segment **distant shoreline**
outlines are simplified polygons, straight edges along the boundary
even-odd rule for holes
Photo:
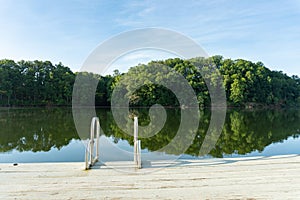
[[[226,106],[211,106],[197,107],[200,109],[218,108],[235,109],[255,110],[260,109],[285,109],[300,108],[300,106],[291,106],[283,105],[285,106],[279,105],[264,105],[250,106],[252,107],[246,106],[235,106],[230,105]],[[50,108],[48,109],[55,108],[72,108],[72,105],[55,105],[49,106],[35,105],[31,105],[29,106],[0,106],[0,109],[13,109],[32,108]],[[110,106],[81,106],[79,107],[74,107],[77,108],[104,108],[109,109],[112,107]],[[144,109],[149,108],[152,106],[129,106],[130,109]],[[178,109],[181,107],[179,106],[162,106],[166,109]],[[189,107],[187,106],[181,109],[190,109],[195,107]],[[121,108],[129,108],[127,107],[118,107]]]

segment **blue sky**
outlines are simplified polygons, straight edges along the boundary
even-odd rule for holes
[[[61,62],[75,71],[79,69],[89,54],[103,41],[119,33],[137,28],[156,27],[171,29],[186,35],[197,42],[211,55],[219,54],[227,58],[242,58],[254,61],[261,61],[268,67],[275,70],[281,70],[289,74],[300,75],[300,0],[294,0],[236,0],[176,1],[163,0],[143,1],[97,1],[75,0],[71,1],[39,0],[0,0],[0,59],[29,60],[49,60],[55,63]]]

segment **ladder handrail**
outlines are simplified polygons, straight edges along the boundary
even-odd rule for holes
[[[85,168],[86,170],[92,167],[99,159],[99,147],[100,129],[100,125],[99,118],[97,117],[93,117],[91,121],[90,132],[90,137],[87,144],[85,156]],[[95,144],[95,132],[96,134],[96,150],[93,148],[95,147],[94,142]],[[95,152],[96,151],[96,154]]]
[[[85,154],[85,169],[87,170],[91,168],[99,159],[99,147],[100,129],[100,125],[99,118],[97,117],[93,117],[91,121],[90,132],[90,137],[88,140],[86,149]],[[134,162],[136,166],[138,169],[142,168],[141,151],[141,140],[138,140],[138,118],[134,116]],[[95,147],[95,132],[96,134],[96,150]]]
[[[141,169],[142,168],[141,153],[141,140],[137,140],[137,160],[136,164],[138,169]]]
[[[141,142],[142,141],[138,140],[138,118],[136,117],[134,117],[134,162],[137,168],[142,168],[141,159]]]

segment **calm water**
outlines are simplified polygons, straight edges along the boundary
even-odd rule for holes
[[[71,161],[84,161],[84,144],[80,139],[76,131],[72,116],[72,112],[71,108],[59,108],[43,109],[39,108],[21,109],[2,109],[0,111],[0,162],[48,162]],[[213,149],[208,154],[201,157],[226,157],[249,156],[261,155],[265,156],[289,154],[300,154],[300,110],[231,110],[227,111],[224,127],[222,133]],[[132,159],[131,153],[133,149],[133,137],[118,128],[113,119],[112,112],[108,109],[97,109],[97,116],[100,118],[102,131],[100,152],[101,150],[101,160],[125,160]],[[150,153],[157,151],[168,144],[176,135],[180,122],[180,110],[176,109],[167,109],[167,120],[161,131],[155,135],[141,139],[143,152],[149,152],[150,156],[155,157],[157,153]],[[187,150],[181,157],[193,158],[199,156],[199,152],[210,121],[210,110],[201,111],[200,117],[199,128],[191,146]],[[140,125],[147,125],[150,121],[147,109],[139,109],[131,111],[139,116],[139,121]],[[184,145],[179,143],[175,145],[166,152],[160,152],[163,154],[172,157],[178,156],[177,146]],[[89,127],[87,126],[82,128],[88,132]]]

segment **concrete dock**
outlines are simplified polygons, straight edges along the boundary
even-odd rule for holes
[[[86,200],[95,199],[246,199],[250,200],[257,199],[300,199],[300,155],[285,155],[287,156],[265,157],[253,157],[218,159],[190,160],[178,160],[173,162],[171,166],[165,168],[166,161],[146,163],[143,169],[136,170],[130,162],[115,162],[95,165],[91,170],[83,171],[84,163],[38,163],[18,164],[16,167],[9,163],[0,164],[0,199],[56,199],[82,199]]]

